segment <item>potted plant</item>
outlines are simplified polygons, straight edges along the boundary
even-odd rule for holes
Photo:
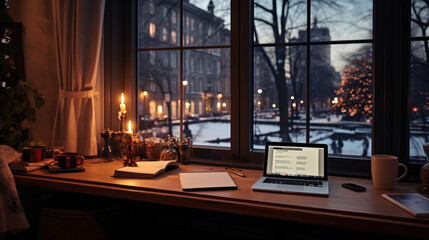
[[[0,144],[6,144],[18,150],[23,146],[27,145],[28,141],[28,129],[36,119],[36,110],[42,107],[45,103],[43,95],[39,93],[37,89],[32,88],[30,83],[25,81],[20,27],[20,23],[14,23],[8,13],[8,9],[3,0],[0,0],[0,82]]]

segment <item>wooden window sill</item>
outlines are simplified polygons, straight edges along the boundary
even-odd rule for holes
[[[394,193],[415,192],[419,184],[399,182],[393,190],[380,190],[374,188],[371,179],[350,178],[333,176],[329,176],[330,188],[329,197],[325,197],[282,193],[256,192],[251,190],[251,186],[263,175],[261,170],[243,169],[242,172],[248,177],[244,178],[230,174],[238,186],[238,190],[200,191],[186,192],[182,190],[179,178],[179,172],[216,171],[225,171],[225,166],[215,166],[196,164],[184,165],[152,179],[112,178],[114,170],[122,166],[120,161],[104,162],[99,159],[91,159],[86,162],[86,168],[85,172],[65,173],[51,173],[46,169],[37,170],[29,173],[14,173],[15,179],[18,184],[88,194],[184,207],[282,220],[374,232],[403,236],[428,238],[429,234],[429,218],[416,218],[382,198],[381,193]],[[345,182],[351,182],[367,187],[367,192],[354,192],[340,186]]]

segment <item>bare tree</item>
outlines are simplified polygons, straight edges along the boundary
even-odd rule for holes
[[[418,28],[424,38],[426,35],[426,31],[429,26],[429,0],[412,0],[411,3],[411,9],[412,13],[411,20],[414,26]],[[424,41],[425,57],[426,63],[429,63],[429,48],[428,41]]]
[[[274,51],[274,58],[270,57],[265,48],[257,48],[266,62],[274,78],[277,91],[280,122],[280,136],[283,141],[291,142],[291,139],[289,135],[288,118],[288,88],[286,84],[286,71],[285,67],[286,55],[286,46],[277,46]],[[272,30],[273,36],[275,43],[284,43],[289,35],[290,34],[290,30],[286,28],[288,17],[290,10],[293,6],[291,6],[291,1],[283,1],[281,6],[277,7],[277,0],[272,0],[271,7],[265,6],[258,2],[254,2],[254,7],[262,10],[266,14],[270,16],[269,19],[258,17],[254,17],[254,28],[253,26],[255,43],[259,45],[259,34],[255,25],[255,21],[264,24]]]
[[[305,52],[301,48],[292,55],[291,47],[283,44],[291,40],[292,31],[299,28],[305,28],[306,24],[300,22],[298,16],[306,15],[307,11],[307,1],[301,0],[285,0],[281,1],[273,0],[271,1],[255,1],[254,6],[255,11],[262,13],[254,16],[253,27],[254,44],[261,44],[261,36],[265,36],[271,32],[272,34],[272,40],[275,45],[273,52],[269,52],[270,47],[262,47],[256,48],[264,58],[274,78],[275,84],[277,91],[280,122],[280,136],[283,141],[290,142],[289,129],[289,117],[288,113],[289,91],[292,91],[295,96],[301,94],[303,85],[298,82],[298,75],[303,73],[297,70],[297,64],[307,61],[304,56]],[[317,7],[329,6],[331,7],[338,7],[335,1],[321,0],[317,2]],[[290,85],[289,87],[286,80],[290,80]],[[255,27],[258,23],[261,28]]]

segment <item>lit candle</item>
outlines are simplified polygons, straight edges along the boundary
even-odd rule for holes
[[[125,113],[126,111],[126,105],[124,103],[124,96],[123,92],[121,96],[121,100],[120,109],[122,113]]]
[[[128,131],[126,132],[132,134],[133,133],[132,129],[131,120],[129,120],[128,127]]]

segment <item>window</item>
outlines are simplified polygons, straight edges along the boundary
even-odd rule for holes
[[[175,10],[171,10],[171,24],[176,25],[177,23],[177,18],[176,11]]]
[[[168,39],[168,33],[167,28],[163,27],[162,30],[162,39],[163,41],[167,41]]]
[[[381,153],[397,155],[401,161],[408,163],[412,160],[422,161],[425,156],[421,145],[429,140],[428,36],[429,9],[424,0],[401,1],[359,0],[266,1],[262,0],[246,1],[184,0],[162,1],[137,0],[137,97],[142,92],[148,92],[138,104],[139,114],[149,114],[156,124],[150,129],[138,129],[143,136],[164,137],[169,134],[191,133],[197,148],[205,151],[210,158],[238,159],[245,162],[261,162],[263,142],[270,141],[313,142],[328,144],[331,162],[337,173],[370,176],[369,155]],[[150,22],[160,30],[165,28],[171,40],[158,39],[150,34]],[[148,12],[151,1],[154,5],[154,14]],[[229,155],[216,154],[229,150]]]
[[[177,34],[175,30],[172,30],[171,35],[171,42],[174,44],[178,43],[177,42]]]
[[[169,135],[180,137],[192,137],[194,145],[198,146],[221,147],[228,149],[230,145],[230,114],[227,110],[230,103],[230,94],[214,87],[218,85],[230,85],[229,72],[230,52],[231,47],[230,38],[230,1],[213,1],[209,0],[201,1],[185,1],[177,0],[169,1],[137,0],[137,18],[139,19],[137,28],[137,80],[138,92],[136,96],[145,96],[138,104],[140,105],[149,103],[149,116],[140,119],[147,121],[155,121],[153,127],[147,128],[151,124],[139,123],[139,133],[143,136],[165,138]],[[210,31],[195,33],[190,31],[195,30],[195,22],[204,22],[205,26],[209,26]],[[155,26],[163,31],[160,39],[155,38]],[[138,106],[139,116],[148,113],[144,111],[145,107]],[[148,6],[156,10],[152,14],[144,14]],[[206,72],[201,69],[204,63],[210,64],[207,68],[211,70]],[[150,23],[149,34],[145,34],[146,23]],[[219,107],[221,100],[225,105],[224,109]],[[195,79],[199,79],[198,87],[196,86]],[[171,36],[171,40],[167,41],[167,36]],[[220,61],[227,63],[221,66]],[[147,64],[149,58],[151,64]],[[142,95],[143,91],[148,94]]]
[[[425,160],[425,154],[422,147],[423,144],[429,142],[429,42],[429,28],[429,4],[427,1],[417,0],[411,0],[411,34],[410,69],[410,137],[409,141],[410,155],[410,159]]]
[[[253,120],[252,129],[253,149],[263,149],[265,141],[310,142],[328,144],[330,156],[335,155],[371,156],[372,129],[372,112],[372,0],[350,1],[304,1],[288,2],[277,1],[271,2],[255,0],[253,8],[253,101]]]

